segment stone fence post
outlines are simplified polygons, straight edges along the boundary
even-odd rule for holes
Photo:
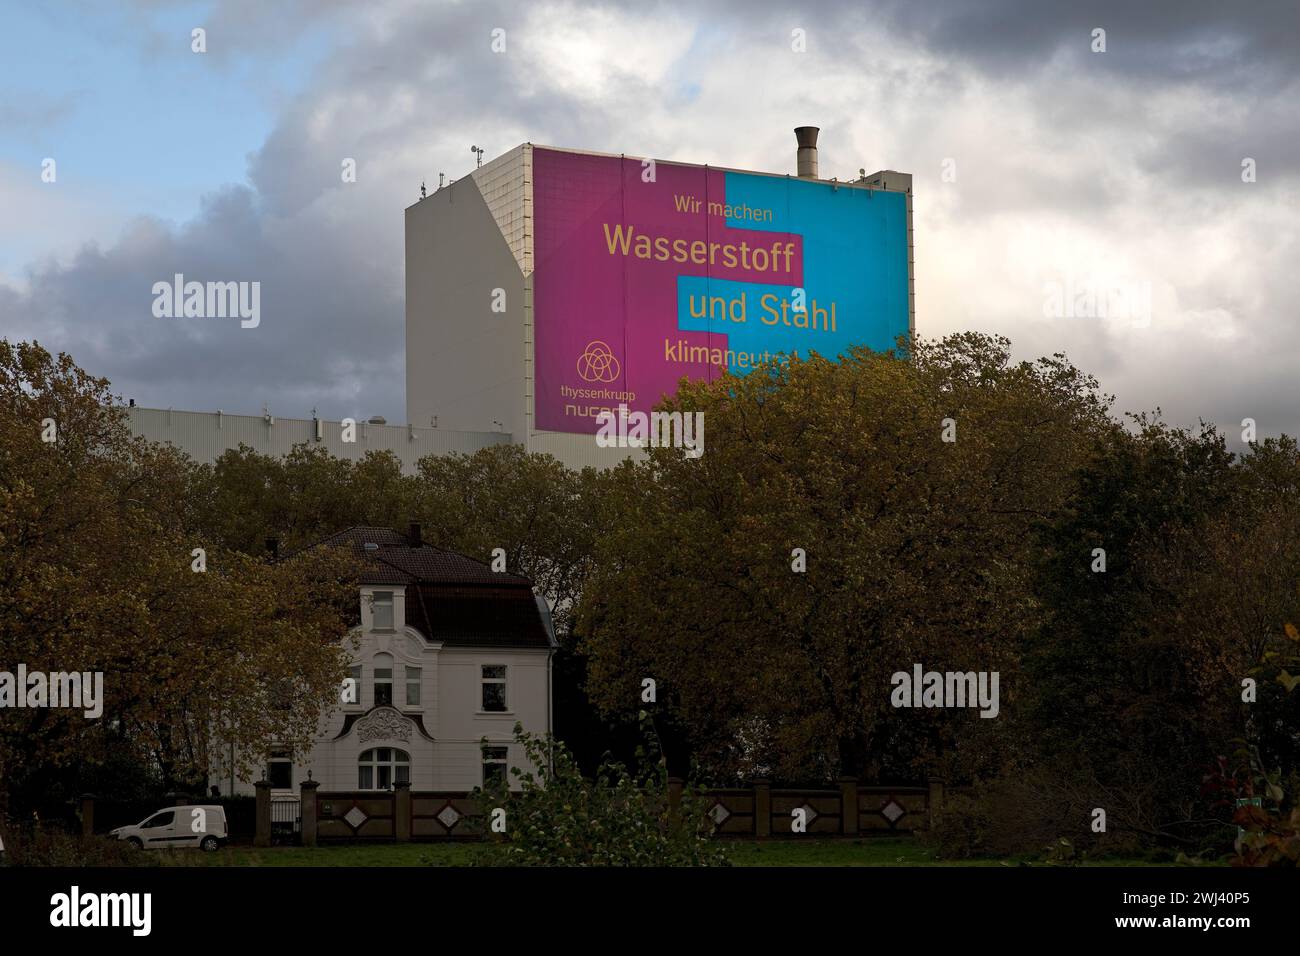
[[[927,804],[929,824],[932,829],[941,817],[943,811],[945,791],[945,783],[943,777],[931,776],[928,780],[928,795]]]
[[[680,777],[671,776],[667,777],[667,795],[670,824],[675,827],[681,822],[681,802],[684,782]]]
[[[271,783],[264,779],[255,782],[255,832],[253,844],[256,847],[267,847],[271,845]]]
[[[94,815],[95,799],[94,795],[87,793],[80,796],[80,809],[82,832],[83,837],[90,838],[94,833]]]
[[[318,781],[309,779],[300,782],[300,838],[303,846],[312,847],[317,846],[317,833],[318,829],[317,814],[317,790],[320,785]]]
[[[395,820],[395,837],[398,842],[409,842],[412,837],[412,799],[409,781],[394,782]]]
[[[855,776],[844,776],[839,779],[841,794],[841,833],[845,835],[857,835],[859,831],[859,817],[857,779]]]

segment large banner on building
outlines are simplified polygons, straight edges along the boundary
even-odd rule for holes
[[[639,159],[533,149],[535,429],[595,434],[599,412],[620,406],[648,412],[684,378],[714,379],[726,371],[742,376],[759,363],[784,354],[839,356],[852,344],[884,351],[908,331],[906,197],[902,194],[779,177],[658,163],[652,170]]]

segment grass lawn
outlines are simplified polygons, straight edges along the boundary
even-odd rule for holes
[[[279,847],[260,849],[233,846],[209,855],[195,850],[176,850],[156,854],[159,865],[200,866],[357,866],[407,867],[427,865],[450,866],[470,865],[481,847],[474,843],[363,844],[328,845],[315,848]],[[828,839],[749,841],[727,841],[733,863],[738,866],[992,866],[1019,865],[1019,860],[938,861],[922,843],[907,836],[863,839]],[[1174,865],[1135,859],[1114,859],[1083,864],[1087,866],[1133,866]]]

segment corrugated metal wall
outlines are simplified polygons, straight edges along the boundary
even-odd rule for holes
[[[472,176],[523,274],[528,276],[532,271],[531,214],[531,147],[525,144],[515,148],[476,169]]]
[[[173,444],[198,462],[211,464],[224,452],[244,444],[263,454],[279,457],[285,455],[297,444],[322,445],[335,457],[358,461],[369,451],[390,451],[402,462],[404,471],[412,474],[419,459],[432,454],[444,455],[454,452],[470,454],[482,448],[511,442],[512,436],[505,432],[471,432],[397,425],[377,425],[357,422],[354,442],[343,442],[341,422],[321,421],[317,440],[317,420],[274,418],[270,423],[262,416],[254,416],[132,407],[127,409],[131,432],[149,440]]]

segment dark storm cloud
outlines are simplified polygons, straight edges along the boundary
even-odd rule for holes
[[[404,415],[403,209],[442,171],[457,178],[471,167],[470,143],[486,147],[487,159],[528,141],[780,170],[790,167],[795,122],[823,124],[823,171],[844,176],[879,156],[917,176],[918,326],[924,335],[965,327],[1001,332],[1035,355],[1065,350],[1130,409],[1163,405],[1172,421],[1257,419],[1262,433],[1300,430],[1300,391],[1290,367],[1300,343],[1294,313],[1296,236],[1278,225],[1295,199],[1297,164],[1297,34],[1292,4],[1128,3],[1052,4],[983,0],[945,4],[835,2],[810,5],[738,0],[711,4],[565,5],[545,8],[492,2],[388,6],[221,4],[204,24],[232,58],[265,56],[325,24],[341,24],[345,40],[322,61],[307,90],[280,108],[274,129],[248,161],[248,184],[216,188],[196,219],[179,227],[143,218],[110,245],[87,247],[59,263],[31,263],[24,292],[0,287],[3,334],[28,334],[61,349],[144,405],[256,412],[264,400],[282,416]],[[1174,290],[1146,336],[1099,322],[1043,322],[1041,281],[1090,268],[1085,250],[1112,245],[1136,277]],[[241,330],[236,320],[154,319],[150,287],[176,272],[194,280],[261,280],[262,326]],[[624,68],[624,59],[671,39],[684,53],[661,70]],[[1030,235],[1041,274],[1015,278],[1015,233]],[[593,85],[561,75],[593,54],[604,72]],[[715,91],[717,63],[742,72],[733,100]],[[809,30],[808,57],[789,60],[790,29]],[[942,158],[955,157],[962,175],[955,185],[938,181]],[[1261,181],[1241,183],[1240,160],[1255,157]],[[1107,29],[1107,54],[1088,52],[1093,27]],[[509,55],[491,53],[490,30],[506,29]],[[358,183],[340,182],[342,159],[357,160]],[[606,36],[596,25],[634,23],[632,35]]]
[[[1161,140],[1143,155],[1144,169],[1170,171],[1189,185],[1219,184],[1239,175],[1242,157],[1266,155],[1274,173],[1294,176],[1300,169],[1300,122],[1294,107],[1300,63],[1300,5],[1292,0],[1267,0],[1246,4],[1186,0],[1146,3],[1121,0],[1053,5],[1017,0],[977,0],[942,7],[888,0],[879,7],[887,21],[931,51],[971,64],[987,76],[1009,78],[1037,75],[1048,93],[1084,76],[1123,84],[1129,95],[1117,108],[1135,112],[1130,121],[1142,119],[1148,129],[1160,127],[1160,116],[1151,115],[1150,93],[1156,88],[1198,90],[1206,97],[1196,124]],[[1106,121],[1104,97],[1075,107],[1065,118],[1066,124]],[[1092,30],[1105,29],[1106,53],[1091,52]]]
[[[1261,0],[1249,3],[1225,3],[1214,0],[1167,0],[1143,3],[1130,0],[1096,0],[1086,3],[1044,3],[1033,0],[972,0],[944,5],[890,0],[874,5],[877,15],[930,50],[974,63],[988,73],[1022,73],[1061,51],[1080,58],[1089,55],[1092,29],[1106,29],[1105,68],[1137,79],[1162,83],[1181,80],[1236,82],[1262,75],[1293,74],[1300,51],[1300,8],[1290,0]]]
[[[112,380],[115,391],[144,405],[252,411],[264,400],[279,414],[304,418],[313,405],[338,417],[357,413],[356,398],[401,407],[401,300],[395,270],[355,269],[347,244],[334,235],[293,228],[288,236],[276,235],[278,224],[261,216],[252,191],[234,186],[206,199],[199,217],[178,230],[148,218],[133,223],[118,242],[106,249],[85,246],[68,262],[31,269],[26,294],[9,293],[3,308],[7,333],[35,338],[50,348],[70,351],[83,366]],[[171,282],[177,272],[188,281],[256,281],[260,283],[260,325],[242,329],[237,318],[158,318],[153,315],[154,282]]]
[[[253,412],[265,402],[279,415],[304,418],[313,407],[332,417],[382,412],[395,422],[404,419],[404,291],[402,281],[402,208],[415,200],[421,177],[436,185],[438,169],[459,177],[470,165],[468,131],[494,155],[516,145],[537,129],[556,130],[557,141],[583,140],[609,125],[606,108],[578,105],[572,97],[544,88],[521,96],[523,60],[491,53],[490,29],[501,25],[513,45],[528,43],[517,5],[477,3],[407,9],[396,26],[373,28],[363,20],[343,47],[327,60],[312,88],[286,107],[263,147],[249,158],[249,186],[227,186],[206,198],[199,216],[178,228],[144,217],[108,247],[85,246],[63,263],[30,263],[25,293],[0,287],[3,335],[34,337],[112,381],[115,391],[143,405]],[[260,281],[262,318],[258,329],[241,329],[237,320],[152,317],[152,285],[177,273],[192,281]],[[309,27],[310,3],[271,18],[265,5],[240,3],[219,8],[204,21],[210,39],[239,37],[238,55],[250,55]],[[345,184],[339,176],[344,158],[357,161],[358,182]],[[452,146],[434,134],[442,129],[463,130]],[[389,112],[406,98],[410,109]]]

